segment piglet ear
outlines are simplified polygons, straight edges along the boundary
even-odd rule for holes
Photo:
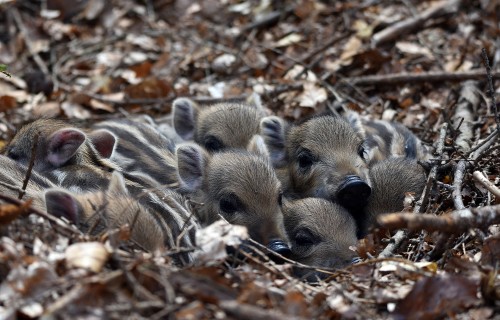
[[[265,160],[270,162],[270,154],[268,149],[261,135],[254,135],[247,145],[247,151],[256,154],[265,159]]]
[[[361,117],[360,116],[357,112],[349,110],[344,115],[344,116],[347,120],[353,129],[358,133],[361,138],[366,139],[366,133],[363,126]]]
[[[196,144],[189,144],[182,144],[176,149],[177,169],[178,176],[181,187],[189,192],[195,192],[201,188],[208,158],[208,153]]]
[[[84,142],[86,138],[85,134],[81,131],[77,129],[73,128],[65,128],[57,131],[52,134],[49,138],[48,144],[47,159],[49,163],[56,167],[60,167],[70,160],[76,153],[78,149]]]
[[[100,155],[104,158],[110,158],[113,154],[117,144],[118,140],[116,136],[108,130],[103,129],[99,129],[91,132],[88,136],[89,139],[92,143]]]
[[[269,116],[263,118],[260,123],[260,133],[267,147],[267,149],[270,155],[271,162],[274,167],[280,167],[286,164],[286,148],[285,144],[286,140],[286,125],[285,121],[280,118],[276,116]]]
[[[123,176],[120,172],[116,171],[113,171],[110,182],[107,189],[108,193],[108,194],[115,195],[128,195],[128,189],[127,189],[125,180]]]
[[[66,191],[57,189],[50,189],[45,192],[45,197],[46,209],[48,213],[54,216],[59,217],[63,217],[75,224],[79,222],[81,213],[80,208],[80,204],[73,195]]]
[[[193,140],[194,136],[196,122],[197,112],[198,108],[196,103],[190,99],[186,98],[179,98],[173,101],[173,126],[179,136],[186,140]]]

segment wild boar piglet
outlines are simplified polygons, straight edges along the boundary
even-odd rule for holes
[[[186,209],[174,192],[168,201],[161,201],[150,194],[142,201],[129,192],[130,186],[126,182],[121,174],[117,172],[113,172],[107,189],[102,191],[75,193],[65,189],[55,188],[47,190],[44,194],[47,212],[59,217],[64,217],[75,224],[84,232],[89,232],[93,235],[98,235],[111,228],[115,228],[128,224],[131,229],[131,240],[141,248],[151,252],[160,249],[172,250],[179,247],[188,248],[194,248],[194,231],[191,227],[189,219],[185,213]],[[184,264],[191,262],[192,258],[190,253],[173,253],[172,256],[177,263]],[[151,202],[156,200],[156,205],[151,205]],[[184,214],[185,219],[181,219]]]
[[[292,252],[291,258],[303,264],[324,269],[336,269],[345,267],[350,264],[357,255],[353,248],[357,242],[355,221],[345,208],[328,200],[317,198],[305,198],[292,201],[285,201],[283,211],[286,230],[290,239]],[[298,267],[294,269],[295,275],[311,281],[323,278],[327,274],[307,269]]]
[[[365,206],[371,193],[364,141],[345,118],[338,116],[320,116],[311,118],[300,124],[288,126],[285,121],[275,116],[271,116],[261,119],[261,133],[269,150],[272,161],[288,193],[300,198],[309,197],[318,197],[327,199],[340,204],[350,210],[357,210]]]
[[[223,102],[205,106],[201,106],[189,98],[179,98],[174,101],[173,106],[173,125],[178,134],[187,141],[191,140],[201,145],[209,152],[217,152],[232,149],[245,149],[252,137],[259,132],[259,122],[266,114],[260,104],[260,99],[254,96],[254,101],[249,103]]]
[[[190,143],[179,145],[176,151],[177,156],[178,174],[182,190],[189,194],[189,198],[202,205],[196,210],[202,224],[207,225],[222,217],[232,224],[247,226],[251,238],[266,246],[271,250],[284,255],[288,255],[290,251],[283,223],[282,204],[282,192],[281,185],[268,159],[266,149],[261,137],[255,136],[250,143],[249,151],[232,151],[210,154],[197,144]]]
[[[90,165],[112,170],[118,168],[115,164],[109,160],[114,150],[116,143],[116,137],[110,132],[106,130],[97,130],[87,133],[63,121],[52,119],[38,119],[22,127],[4,149],[2,153],[8,157],[28,167],[32,156],[33,151],[35,156],[33,168],[43,174],[46,172],[68,165]],[[36,148],[33,147],[36,142]]]

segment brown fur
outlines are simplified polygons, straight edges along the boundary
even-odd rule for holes
[[[321,268],[343,268],[351,263],[356,254],[350,247],[355,246],[357,242],[356,233],[356,224],[350,214],[342,207],[327,200],[316,198],[306,198],[285,203],[283,211],[285,219],[285,227],[291,242],[292,248],[292,258],[297,261],[304,264]],[[305,269],[296,269],[296,275],[303,277],[307,277],[310,281],[321,274]]]
[[[369,221],[369,226],[373,223],[377,215],[396,212],[403,210],[404,204],[405,193],[413,193],[415,198],[418,199],[423,191],[426,183],[426,174],[423,168],[414,160],[402,158],[391,158],[374,164],[370,169],[370,175],[372,183],[373,193],[368,203],[366,210]]]
[[[347,175],[356,175],[369,184],[368,169],[367,164],[360,154],[363,146],[363,141],[357,133],[344,118],[331,116],[321,116],[309,120],[299,125],[291,127],[287,133],[283,128],[287,125],[277,117],[270,117],[264,118],[261,124],[261,132],[271,152],[271,156],[279,171],[279,175],[288,192],[300,197],[321,197],[335,201],[337,191]],[[300,159],[305,150],[311,155],[313,163],[309,168],[303,169],[300,164]]]
[[[209,152],[221,151],[229,149],[244,149],[250,140],[259,130],[260,119],[266,115],[259,105],[254,106],[249,103],[232,103],[228,102],[215,104],[203,107],[188,98],[180,98],[173,102],[173,119],[174,127],[181,137],[187,140],[193,140],[197,143],[205,147]]]
[[[245,151],[217,153],[210,155],[200,147],[194,144],[185,144],[178,147],[177,152],[179,178],[184,189],[191,194],[191,198],[202,205],[198,208],[197,213],[203,225],[207,225],[217,220],[221,216],[231,223],[246,226],[251,237],[255,240],[265,245],[276,238],[288,242],[283,224],[283,217],[281,209],[281,186],[265,154],[256,155]],[[260,138],[260,143],[251,143],[265,149],[263,142]],[[234,210],[226,210],[233,205]],[[260,150],[251,150],[256,153]]]

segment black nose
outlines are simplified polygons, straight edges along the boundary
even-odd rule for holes
[[[364,207],[366,204],[370,195],[371,195],[371,190],[370,186],[359,177],[352,175],[348,175],[345,179],[339,188],[337,192],[337,198],[339,203],[343,206],[348,208],[359,207]]]
[[[268,249],[281,255],[288,258],[291,254],[292,253],[290,248],[289,247],[284,241],[279,239],[274,239],[276,240],[271,240],[268,245]],[[271,253],[270,256],[271,259],[276,262],[283,262],[280,258],[276,256]]]

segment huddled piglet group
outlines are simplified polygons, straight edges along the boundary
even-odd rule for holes
[[[192,263],[192,250],[195,246],[195,231],[220,219],[247,227],[250,237],[279,255],[322,269],[345,267],[357,257],[353,248],[358,240],[367,234],[377,215],[402,210],[406,193],[412,193],[418,198],[426,182],[425,170],[416,161],[428,158],[428,151],[418,138],[401,124],[378,120],[367,120],[352,112],[342,115],[322,114],[293,124],[270,114],[261,106],[259,96],[253,95],[251,100],[239,103],[230,102],[202,105],[188,98],[178,98],[173,103],[171,127],[157,126],[154,122],[125,119],[106,120],[85,128],[56,119],[40,119],[27,124],[19,130],[0,155],[0,193],[17,197],[28,168],[33,167],[24,198],[31,198],[34,207],[70,221],[86,232],[97,235],[111,228],[127,224],[132,226],[130,241],[145,251],[167,250],[176,263],[183,265]],[[297,268],[296,275],[312,281],[322,276],[318,272]]]

